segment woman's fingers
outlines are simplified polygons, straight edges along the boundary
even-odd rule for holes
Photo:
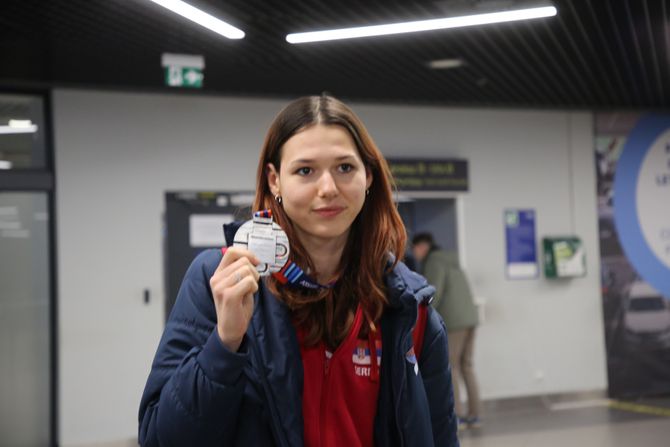
[[[255,293],[258,289],[258,275],[254,268],[252,271],[248,266],[243,266],[236,271],[231,275],[225,277],[217,287],[217,288],[222,290],[224,296],[236,296],[243,294]]]
[[[233,352],[237,351],[247,330],[253,311],[253,295],[258,289],[258,282],[252,274],[248,274],[231,286],[226,288],[222,288],[214,292],[217,315],[217,331],[220,338],[224,345]]]
[[[230,265],[236,262],[242,258],[246,258],[251,264],[255,266],[259,264],[260,262],[254,254],[248,250],[238,247],[229,247],[224,254],[217,268],[217,271],[221,271]]]
[[[251,276],[254,281],[259,281],[260,276],[255,266],[251,264],[247,258],[240,258],[232,264],[220,271],[216,271],[209,283],[214,287],[219,287],[228,288],[233,286],[239,282],[244,278]]]
[[[228,266],[222,270],[222,276],[233,276],[238,273],[242,273],[244,277],[249,274],[253,276],[257,282],[260,278],[260,275],[257,270],[256,267],[248,258],[244,257],[239,259],[232,264]]]
[[[231,295],[235,297],[240,300],[242,300],[248,295],[253,295],[258,289],[258,282],[253,276],[249,275],[249,276],[244,277],[238,282],[229,288]]]
[[[245,277],[249,274],[253,275],[256,281],[260,280],[260,276],[257,271],[255,266],[259,263],[258,259],[249,251],[238,247],[231,247],[224,255],[213,275],[210,279],[210,284],[213,288],[219,286],[222,282],[224,287],[229,287],[243,277]],[[249,272],[242,270],[245,266]]]

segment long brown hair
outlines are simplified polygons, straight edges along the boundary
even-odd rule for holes
[[[351,315],[359,302],[369,322],[373,323],[378,321],[387,302],[383,277],[390,253],[395,257],[394,263],[403,256],[406,242],[406,232],[393,200],[393,180],[387,163],[360,120],[349,107],[331,96],[322,95],[299,98],[289,104],[276,116],[267,133],[258,164],[256,194],[253,209],[271,209],[277,222],[287,234],[291,245],[291,259],[304,270],[315,273],[314,264],[297,237],[293,224],[281,205],[272,196],[267,177],[267,164],[271,162],[279,173],[283,144],[294,135],[307,128],[317,124],[341,126],[350,134],[367,170],[372,173],[373,180],[361,211],[353,222],[338,270],[340,276],[334,288],[313,292],[280,285],[272,276],[268,281],[269,288],[292,310],[295,322],[306,331],[305,344],[314,345],[323,339],[329,347],[335,348],[345,339],[352,323]]]

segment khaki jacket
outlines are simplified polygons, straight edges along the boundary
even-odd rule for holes
[[[430,284],[436,288],[436,293],[432,304],[444,320],[448,331],[454,331],[461,330],[476,326],[478,322],[478,316],[476,306],[474,305],[472,293],[466,276],[458,263],[457,254],[453,252],[448,252],[438,249],[433,249],[428,253],[423,266],[423,274]]]

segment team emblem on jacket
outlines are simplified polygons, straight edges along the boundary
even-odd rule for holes
[[[355,375],[363,377],[369,377],[371,372],[371,355],[368,342],[367,340],[358,340],[357,344],[353,351],[352,359],[354,365]],[[381,366],[381,360],[382,352],[380,339],[375,341],[376,347],[377,364]]]
[[[413,365],[413,368],[415,375],[418,375],[418,370],[419,372],[418,365],[418,360],[415,353],[414,348],[415,347],[411,347],[409,351],[406,354],[406,358],[409,363]]]

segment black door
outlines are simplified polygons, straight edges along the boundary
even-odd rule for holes
[[[223,224],[236,220],[247,220],[251,218],[250,206],[253,199],[253,193],[247,192],[191,192],[166,192],[165,237],[166,312],[167,319],[176,299],[183,277],[192,261],[200,252],[212,248],[220,248],[226,244],[223,233]]]

